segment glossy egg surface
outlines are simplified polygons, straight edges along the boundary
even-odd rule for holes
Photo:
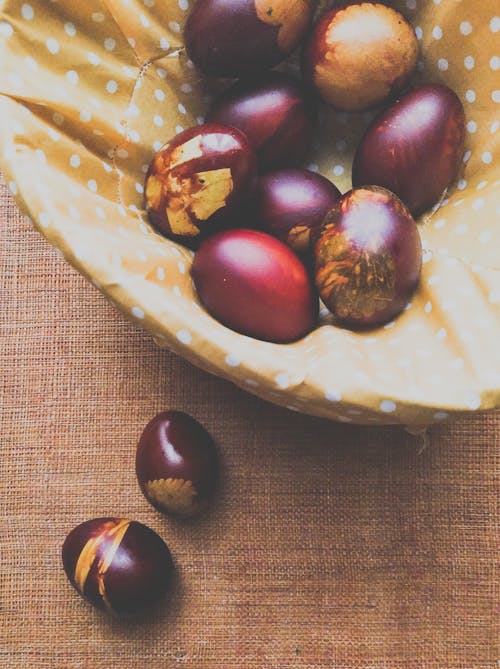
[[[315,3],[311,0],[198,0],[190,15],[185,28],[185,43],[189,57],[206,74],[217,77],[238,78],[261,72],[277,64],[287,56],[297,47],[311,20]]]
[[[145,205],[150,219],[157,229],[165,235],[178,241],[191,240],[208,233],[248,197],[254,185],[256,174],[256,160],[254,152],[245,136],[239,130],[216,124],[206,124],[187,129],[176,136],[159,150],[154,156],[148,171],[145,184]]]
[[[306,94],[304,87],[293,77],[281,73],[271,72],[262,77],[238,83],[227,91],[214,105],[208,114],[207,121],[235,127],[244,132],[256,151],[260,171],[269,170],[284,166],[292,166],[299,162],[309,148],[314,134],[315,110],[311,96]]]
[[[412,27],[401,14],[394,9],[380,3],[359,2],[332,9],[319,20],[307,42],[304,53],[304,74],[325,101],[340,110],[359,111],[373,107],[398,94],[409,81],[416,67],[418,55],[418,43]]]
[[[461,101],[449,87],[439,84],[425,84],[415,88],[407,93],[375,119],[360,142],[353,161],[352,180],[355,187],[370,184],[375,184],[386,187],[398,195],[414,215],[418,216],[438,202],[447,187],[457,178],[462,163],[465,129],[465,115]]]
[[[326,216],[320,235],[315,245],[315,275],[317,288],[322,299],[341,325],[353,328],[374,327],[383,324],[396,316],[404,309],[416,287],[420,276],[422,252],[420,236],[413,218],[401,201],[388,190],[375,186],[356,189],[346,193]]]
[[[178,411],[165,411],[154,417],[146,426],[139,440],[136,455],[136,473],[142,491],[148,501],[161,511],[182,516],[193,516],[204,508],[212,495],[215,487],[218,469],[216,447],[209,433],[197,420],[185,413]]]
[[[90,520],[82,523],[73,529],[67,536],[62,548],[63,565],[69,581],[82,596],[97,608],[105,610],[118,616],[131,616],[139,614],[156,603],[167,593],[173,570],[173,563],[169,549],[156,532],[141,523],[119,518],[105,517]]]
[[[254,338],[280,343],[290,342],[299,339],[309,332],[315,325],[318,311],[318,300],[305,266],[291,249],[272,236],[259,231],[246,229],[236,229],[218,233],[204,241],[194,256],[192,275],[200,300],[213,316],[228,327]]]

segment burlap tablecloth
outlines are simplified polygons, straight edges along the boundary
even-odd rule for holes
[[[342,669],[492,669],[499,665],[498,493],[500,414],[479,415],[430,429],[425,443],[397,428],[357,428],[303,416],[265,403],[155,347],[150,338],[118,314],[94,288],[73,271],[21,217],[2,186],[0,199],[2,234],[2,345],[1,484],[0,665],[10,669],[132,669],[186,667],[197,669],[315,668]],[[145,521],[167,540],[175,558],[177,577],[170,601],[148,620],[123,623],[97,613],[74,593],[61,568],[60,547],[68,530],[85,519],[111,514]],[[221,488],[216,502],[207,517],[187,524],[163,517],[146,504],[136,484],[134,470],[135,444],[144,424],[158,411],[173,406],[197,416],[216,437],[223,462]]]

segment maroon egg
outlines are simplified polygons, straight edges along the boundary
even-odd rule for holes
[[[305,78],[312,84],[324,101],[339,109],[347,111],[360,111],[380,104],[399,93],[408,83],[416,68],[419,48],[413,28],[399,11],[380,3],[366,2],[346,2],[324,14],[314,27],[304,51],[303,66]]]
[[[418,216],[438,202],[446,189],[458,176],[462,160],[465,130],[465,118],[463,106],[456,94],[449,87],[439,84],[426,84],[414,88],[381,114],[369,127],[359,145],[354,158],[352,176],[354,187],[373,183],[385,187],[398,195],[414,215]]]
[[[280,343],[291,342],[307,334],[315,326],[318,309],[318,300],[305,267],[289,247],[273,237],[260,231],[245,229],[237,229],[220,232],[204,241],[196,253],[192,267],[192,275],[200,300],[213,316],[228,327],[254,338]]]
[[[393,318],[404,309],[419,281],[422,253],[420,236],[415,222],[404,204],[388,190],[374,186],[355,189],[346,193],[326,216],[320,235],[315,245],[315,279],[321,298],[336,318],[339,325],[354,328],[379,326]]]
[[[86,521],[74,528],[67,536],[62,548],[62,557],[64,569],[70,582],[83,597],[96,607],[119,616],[133,616],[141,613],[158,602],[168,590],[174,567],[169,549],[156,532],[139,522],[110,517],[104,517]]]
[[[183,412],[175,411],[166,411],[159,414],[148,423],[140,438],[136,454],[136,473],[141,490],[148,501],[162,512],[185,516],[193,516],[205,508],[213,494],[217,478],[218,464],[216,447],[209,433],[198,421]]]
[[[245,136],[239,130],[216,124],[207,124],[187,129],[176,136],[159,150],[153,158],[145,181],[145,206],[152,223],[165,235],[178,241],[192,240],[209,233],[228,218],[249,196],[254,185],[256,173],[256,160],[254,152]]]
[[[184,33],[185,43],[188,55],[203,72],[211,76],[237,78],[249,76],[274,66],[291,53],[298,45],[310,23],[316,0],[198,0],[187,21]]]
[[[226,92],[215,104],[208,114],[207,121],[235,127],[244,132],[256,151],[260,171],[297,164],[304,156],[312,141],[315,122],[315,108],[310,95],[308,99],[301,84],[293,78],[282,73],[272,72],[260,78],[237,83]]]
[[[255,191],[254,201],[255,213],[265,230],[288,245],[297,253],[303,255],[309,253],[311,232],[320,228],[326,214],[341,197],[341,193],[335,185],[322,175],[306,170],[290,168],[266,174],[259,179]]]

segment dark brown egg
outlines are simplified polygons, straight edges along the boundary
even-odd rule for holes
[[[255,191],[254,201],[255,213],[264,230],[281,240],[302,256],[309,252],[311,232],[319,229],[326,214],[341,197],[341,193],[335,185],[322,175],[306,170],[291,168],[268,173],[259,179]]]
[[[204,241],[196,253],[192,267],[192,275],[200,300],[213,316],[228,327],[254,338],[281,343],[294,341],[307,334],[315,326],[318,309],[318,301],[305,266],[291,249],[275,238],[260,231],[245,229],[236,229],[218,233]]]
[[[118,518],[106,517],[86,521],[76,527],[68,534],[62,548],[62,557],[64,569],[70,582],[83,597],[96,607],[119,616],[133,616],[141,613],[158,602],[167,592],[173,572],[173,564],[170,552],[163,540],[151,529],[138,522]]]
[[[178,241],[192,240],[209,233],[238,207],[250,194],[255,182],[256,170],[256,160],[254,152],[245,136],[237,129],[214,124],[207,124],[187,129],[176,136],[159,150],[153,158],[145,181],[145,206],[151,221],[163,234]]]
[[[447,187],[457,178],[462,161],[465,129],[465,118],[463,106],[456,94],[449,87],[439,84],[426,84],[414,88],[381,114],[371,125],[360,142],[354,158],[352,174],[353,185],[377,184],[386,187],[398,195],[414,215],[418,216],[438,202]]]
[[[295,165],[302,159],[309,148],[313,137],[315,120],[315,109],[310,96],[308,100],[302,85],[292,77],[281,73],[271,72],[260,78],[238,83],[229,89],[215,104],[208,114],[207,121],[235,127],[244,132],[256,151],[260,171]]]
[[[372,327],[381,325],[398,315],[407,304],[419,281],[422,253],[420,236],[413,218],[402,202],[388,190],[375,186],[352,190],[345,194],[326,216],[320,235],[315,245],[315,275],[317,288],[323,301],[337,319],[338,324],[352,328]]]
[[[357,111],[371,108],[398,94],[408,83],[416,67],[418,55],[418,43],[412,27],[398,11],[379,3],[357,2],[330,10],[317,23],[306,45],[303,63],[305,76],[316,89],[324,101],[339,109],[347,111]]]
[[[206,74],[217,77],[239,78],[249,76],[274,66],[291,53],[298,45],[311,21],[315,3],[313,0],[198,0],[187,21],[184,34],[187,53],[194,63]]]
[[[136,472],[139,484],[146,499],[162,512],[185,516],[192,516],[204,509],[212,496],[216,484],[218,467],[216,447],[210,435],[200,423],[187,414],[177,411],[166,411],[159,414],[148,423],[140,438],[136,454]]]

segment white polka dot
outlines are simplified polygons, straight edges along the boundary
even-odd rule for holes
[[[433,286],[431,285],[436,285],[439,281],[440,277],[436,275],[434,275],[428,278],[430,279],[427,280],[427,284]]]
[[[463,158],[463,162],[466,163],[468,162],[472,154],[473,153],[469,150],[467,150],[464,154]]]
[[[476,99],[476,94],[474,90],[470,89],[468,90],[467,90],[465,95],[466,99],[469,103],[473,103]]]
[[[176,133],[178,134],[184,131],[184,127],[180,125],[177,125],[175,129]]]
[[[18,193],[18,189],[17,184],[13,181],[9,181],[8,186],[10,191],[13,195],[17,195]]]
[[[13,35],[14,31],[11,25],[5,21],[1,21],[0,24],[0,37],[5,38],[11,37]]]
[[[443,228],[446,224],[446,219],[441,218],[441,219],[436,220],[434,223],[434,227],[435,229],[439,229]]]
[[[182,343],[186,345],[190,344],[192,340],[192,336],[190,332],[186,329],[182,329],[177,332],[176,336],[178,340]]]
[[[225,359],[226,364],[232,367],[236,367],[240,365],[240,361],[238,357],[232,354],[228,354]]]
[[[379,405],[382,412],[387,413],[391,413],[395,411],[396,409],[396,403],[391,400],[383,400]]]
[[[496,71],[500,69],[500,57],[496,55],[492,57],[491,58],[489,62],[490,68],[494,71]]]
[[[165,99],[165,95],[164,91],[160,89],[156,89],[154,93],[155,97],[158,101],[164,101]]]
[[[464,65],[467,70],[471,70],[473,69],[475,65],[475,61],[474,57],[469,55],[464,58]]]
[[[432,310],[432,304],[430,301],[425,304],[424,309],[425,313],[430,313]]]
[[[434,419],[439,420],[445,420],[449,415],[447,412],[443,411],[438,411],[433,414]]]
[[[97,192],[98,188],[97,182],[93,179],[90,179],[87,183],[88,187],[91,192]]]
[[[46,46],[50,53],[54,55],[58,53],[60,49],[60,46],[58,41],[54,38],[50,38],[46,40]]]
[[[432,36],[437,40],[441,39],[443,35],[443,32],[440,26],[435,26],[432,31]]]
[[[491,94],[491,97],[494,103],[500,103],[500,89],[496,90],[493,90]]]
[[[26,20],[32,20],[34,17],[34,10],[32,6],[30,4],[24,3],[21,8],[22,17]]]
[[[67,81],[71,84],[73,85],[77,85],[79,81],[79,76],[77,72],[73,70],[71,70],[67,72],[65,76]]]
[[[124,159],[128,158],[129,154],[127,150],[122,147],[123,148],[119,148],[116,153],[117,155],[120,159]]]
[[[76,155],[78,154],[73,154],[70,158],[70,164],[73,168],[77,168],[80,166],[81,162],[80,156]]]
[[[157,141],[154,141],[152,147],[155,152],[159,151],[162,147],[163,146],[163,142],[159,140],[155,140]]]
[[[73,23],[69,22],[65,23],[64,28],[65,31],[68,36],[73,37],[76,35],[76,29]]]
[[[462,190],[464,190],[467,186],[467,181],[464,179],[460,179],[458,183],[457,184],[457,189]]]
[[[99,56],[93,52],[88,52],[87,56],[87,60],[93,65],[95,65],[95,66],[100,64],[101,60]]]
[[[41,211],[39,215],[39,222],[41,226],[45,228],[49,226],[50,222],[50,217],[48,213],[44,211]]]
[[[492,156],[491,152],[484,152],[481,157],[483,163],[487,164],[491,164],[493,160],[493,156]]]
[[[417,4],[416,0],[406,0],[406,4],[407,8],[412,10],[416,9],[417,5]]]
[[[185,107],[182,103],[178,103],[178,111],[182,114],[186,114],[187,112]]]
[[[180,88],[183,93],[191,93],[193,89],[192,88],[191,84],[187,83],[183,83]]]
[[[140,15],[140,21],[143,27],[146,28],[150,27],[150,22],[146,15],[145,16],[142,12]]]
[[[436,334],[437,339],[441,341],[445,340],[447,337],[447,331],[445,328],[441,328]]]
[[[109,51],[113,51],[115,49],[116,45],[116,40],[110,37],[106,37],[104,41],[104,46],[105,50]]]
[[[467,130],[472,134],[476,132],[478,127],[476,122],[471,120],[467,124]]]
[[[162,117],[159,115],[155,115],[153,119],[154,124],[158,127],[162,127],[164,125],[164,121]]]
[[[91,17],[94,22],[101,23],[105,21],[105,15],[101,12],[93,12],[91,16]]]
[[[490,21],[489,25],[491,32],[495,33],[500,31],[500,16],[494,16]]]
[[[38,69],[38,64],[34,58],[30,57],[25,57],[24,60],[25,65],[33,72],[37,72],[39,68]]]
[[[85,109],[81,110],[81,111],[79,116],[81,121],[86,122],[90,122],[92,118],[92,112],[89,110]]]
[[[488,299],[490,303],[495,304],[499,304],[500,302],[500,289],[493,289],[489,294]]]
[[[438,61],[438,68],[440,71],[444,71],[448,70],[449,65],[448,61],[444,58],[440,58]]]
[[[178,0],[178,4],[179,8],[183,11],[187,11],[189,7],[189,3],[188,0]]]
[[[477,190],[482,190],[488,185],[488,181],[486,180],[482,180],[484,181],[479,182],[476,187]]]
[[[290,382],[290,379],[288,373],[284,372],[279,372],[275,377],[275,381],[278,386],[283,389],[285,389],[289,386]]]
[[[181,274],[185,274],[186,270],[186,267],[184,262],[183,261],[179,261],[178,264],[178,269]]]
[[[467,21],[463,21],[460,25],[460,32],[464,35],[469,35],[472,31],[472,25]]]
[[[335,402],[340,402],[342,398],[342,395],[340,391],[335,389],[327,389],[325,393],[325,397],[328,401]]]
[[[484,207],[485,203],[485,202],[484,198],[477,198],[473,201],[472,205],[472,209],[477,211],[478,210]]]
[[[415,29],[415,34],[418,40],[422,40],[423,36],[423,31],[421,27],[420,26],[416,26]]]
[[[97,216],[102,220],[106,219],[106,215],[103,209],[99,206],[98,205],[95,209]]]
[[[174,21],[170,21],[168,24],[168,27],[174,32],[178,33],[181,31],[181,27],[178,23]]]
[[[170,44],[168,40],[164,37],[163,36],[160,40],[160,48],[165,51],[169,50],[170,48]],[[162,73],[166,71],[162,69]],[[161,69],[159,67],[157,71]],[[162,76],[160,73],[159,76]]]
[[[454,228],[454,230],[455,234],[459,235],[463,235],[467,232],[468,228],[468,227],[467,223],[462,223],[458,225]]]
[[[129,44],[132,48],[135,48],[136,42],[134,38],[128,38],[128,40],[127,40]]]
[[[345,170],[343,166],[339,164],[334,166],[332,171],[335,176],[341,176],[344,172]]]
[[[135,306],[133,308],[132,306],[131,312],[133,315],[135,317],[139,319],[144,319],[145,315],[144,311],[139,307]]]
[[[476,410],[480,407],[481,403],[481,399],[479,395],[477,393],[471,392],[467,394],[466,400],[466,404],[468,408],[472,410]]]
[[[118,85],[116,81],[114,80],[109,80],[106,85],[106,89],[108,93],[112,94],[116,93],[118,89]]]

